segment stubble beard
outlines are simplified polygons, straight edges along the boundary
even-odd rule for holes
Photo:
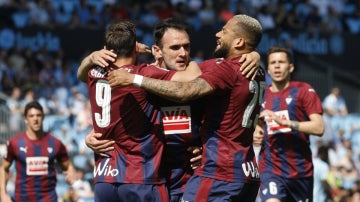
[[[220,49],[215,50],[214,53],[214,57],[219,58],[226,58],[229,52],[229,47],[227,45],[223,45],[218,48]]]

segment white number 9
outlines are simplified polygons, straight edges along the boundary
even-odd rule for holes
[[[102,128],[107,127],[110,123],[110,110],[111,92],[111,88],[107,80],[98,80],[96,84],[95,100],[97,105],[102,108],[101,114],[99,113],[94,113],[95,121],[98,126]]]

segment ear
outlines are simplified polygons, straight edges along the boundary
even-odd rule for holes
[[[241,37],[239,38],[234,39],[235,46],[236,48],[240,48],[245,47],[245,39]]]
[[[159,46],[155,45],[152,45],[152,53],[156,61],[157,60],[159,59],[162,58],[162,52]]]
[[[289,66],[289,71],[291,74],[294,70],[295,69],[294,64],[291,63]]]

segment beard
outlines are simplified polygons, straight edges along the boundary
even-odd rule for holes
[[[227,44],[223,44],[223,45],[219,47],[220,48],[215,50],[213,55],[215,56],[213,57],[220,58],[226,58],[228,54],[230,49],[228,45]]]

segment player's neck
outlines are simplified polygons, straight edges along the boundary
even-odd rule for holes
[[[117,58],[115,62],[114,63],[115,66],[120,67],[126,65],[134,65],[136,61],[136,59],[132,57],[124,57],[122,58]]]
[[[27,129],[26,132],[27,137],[32,140],[38,140],[42,138],[42,136],[43,138],[45,134],[42,130],[38,131],[34,131],[30,129]]]
[[[230,49],[228,54],[225,59],[230,59],[240,57],[244,54],[248,54],[252,52],[251,51],[246,49],[238,49],[234,48],[236,49]]]
[[[287,88],[290,84],[290,82],[288,81],[284,82],[272,82],[272,84],[270,88],[271,91],[274,92],[278,92],[283,90]]]

